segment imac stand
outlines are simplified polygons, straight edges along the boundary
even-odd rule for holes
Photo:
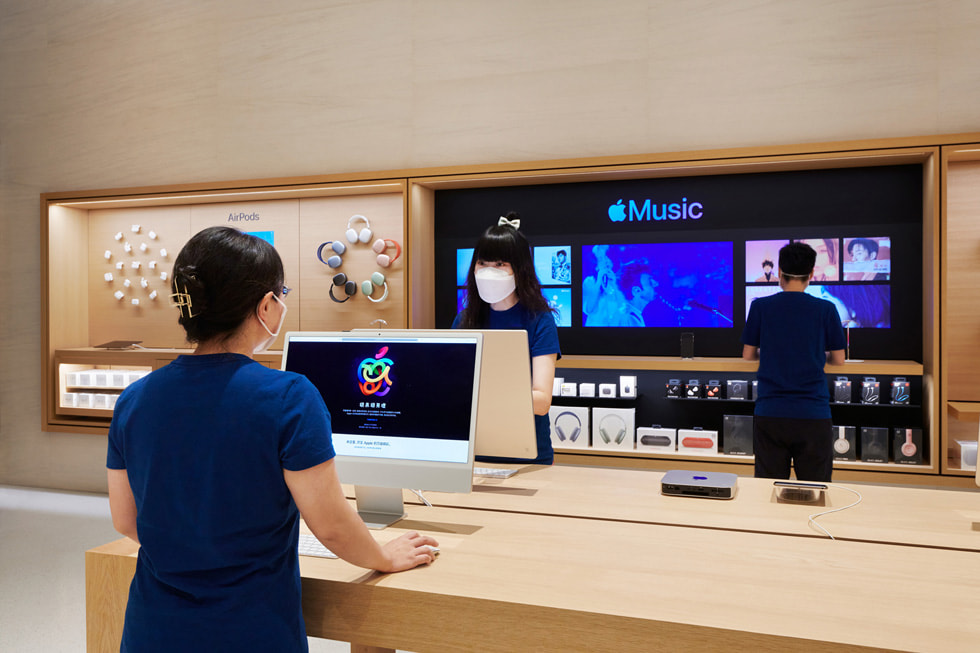
[[[402,488],[390,488],[355,485],[355,496],[358,514],[369,529],[381,530],[405,517],[402,492]]]

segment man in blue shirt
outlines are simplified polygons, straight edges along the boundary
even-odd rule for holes
[[[824,369],[826,362],[838,366],[844,362],[845,337],[837,311],[832,303],[809,295],[805,291],[813,277],[816,253],[808,244],[796,242],[784,246],[779,252],[779,279],[782,292],[752,301],[742,338],[744,360],[759,360],[758,383],[754,422],[755,477],[789,479],[791,462],[799,480],[830,481],[833,467],[833,439],[829,391]]]

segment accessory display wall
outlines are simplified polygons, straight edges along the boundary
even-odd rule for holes
[[[287,266],[287,284],[295,288],[285,329],[367,326],[380,317],[390,326],[435,327],[434,270],[434,199],[437,189],[522,184],[542,184],[850,166],[919,163],[923,166],[922,291],[922,361],[854,361],[828,371],[832,376],[847,375],[855,382],[864,376],[916,378],[922,389],[918,406],[907,410],[920,410],[926,456],[922,465],[838,463],[852,478],[917,483],[967,484],[972,471],[960,469],[957,440],[975,436],[980,403],[967,393],[978,386],[969,370],[980,370],[957,353],[940,348],[940,343],[967,342],[973,323],[961,320],[980,303],[945,286],[949,277],[971,288],[969,274],[947,274],[943,260],[974,261],[968,253],[980,245],[970,228],[975,200],[954,191],[975,187],[978,133],[694,152],[679,152],[545,162],[478,165],[447,168],[321,176],[312,178],[106,191],[63,192],[42,194],[42,270],[45,292],[43,311],[44,429],[105,433],[107,420],[97,424],[60,417],[53,411],[59,384],[54,362],[56,351],[90,347],[104,340],[134,338],[154,347],[156,340],[182,346],[176,320],[160,297],[135,305],[114,298],[115,287],[129,277],[132,293],[149,293],[162,284],[126,267],[121,278],[110,264],[137,255],[141,242],[127,231],[135,223],[154,230],[172,258],[195,227],[235,212],[249,213],[256,201],[295,203],[293,214],[277,207],[271,216],[298,229],[296,243],[285,251],[277,233],[277,245]],[[373,237],[397,239],[405,251],[384,273],[390,292],[385,302],[373,303],[358,295],[342,305],[328,300],[333,275],[342,271],[359,286],[378,268],[372,244],[350,243],[341,266],[331,270],[316,258],[319,243],[345,238],[348,222],[355,213],[369,217]],[[559,362],[558,377],[570,370],[611,370],[636,374],[660,369],[674,378],[752,379],[757,365],[743,361],[735,350],[729,358],[681,360],[673,358],[566,356]],[[557,461],[661,468],[677,463],[645,452],[581,452],[559,453]],[[356,201],[362,196],[388,196],[390,223]],[[719,456],[705,467],[744,471],[746,456]],[[119,253],[113,236],[120,231],[134,244],[134,253]],[[112,226],[100,224],[104,210],[119,214]],[[947,223],[946,196],[955,204],[955,221]],[[487,207],[488,221],[512,207]],[[143,277],[149,278],[152,288],[131,287]],[[116,205],[114,199],[153,199]],[[946,369],[959,361],[956,375],[950,378]],[[367,265],[362,269],[353,260],[363,254]],[[878,406],[867,410],[891,412],[902,410]],[[171,216],[182,223],[183,227],[170,226]],[[645,389],[640,376],[640,394],[660,389]],[[228,196],[218,206],[213,195]],[[274,224],[272,231],[294,228]],[[191,219],[213,211],[212,218]]]
[[[177,322],[178,310],[172,305],[170,279],[175,258],[188,238],[207,226],[228,225],[272,242],[282,259],[286,283],[292,290],[285,301],[290,305],[281,332],[300,330],[344,330],[375,325],[403,328],[407,325],[406,273],[402,257],[382,269],[371,241],[348,244],[340,266],[332,269],[317,258],[319,244],[343,238],[353,215],[368,216],[373,234],[403,243],[406,223],[404,183],[324,185],[314,191],[304,187],[250,191],[245,201],[238,192],[183,193],[171,201],[167,193],[149,194],[135,188],[131,197],[71,198],[47,202],[44,207],[45,265],[47,293],[45,307],[45,429],[106,432],[112,402],[122,388],[110,387],[88,391],[71,372],[88,369],[136,368],[150,371],[190,349]],[[342,305],[329,299],[333,276],[341,271],[360,284],[383,269],[385,301],[380,288],[373,298],[358,293]],[[93,348],[101,343],[121,340],[141,341],[140,348],[126,351]],[[282,349],[282,336],[271,347]],[[214,202],[215,197],[227,197],[230,201]],[[357,227],[366,225],[359,217]]]

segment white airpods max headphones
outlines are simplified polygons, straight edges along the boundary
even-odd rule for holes
[[[833,447],[838,454],[846,454],[850,449],[850,442],[846,439],[845,430],[844,428],[840,428],[838,432],[838,438],[834,440]]]
[[[347,240],[351,243],[361,242],[365,244],[369,242],[373,236],[368,219],[364,215],[356,214],[351,217],[348,222],[346,234]],[[359,231],[353,227],[353,224],[359,221],[365,222],[365,226]]]

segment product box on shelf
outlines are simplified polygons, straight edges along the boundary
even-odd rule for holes
[[[718,455],[718,432],[713,430],[703,430],[699,428],[693,429],[678,429],[677,435],[678,441],[678,452],[681,453],[703,455]]]
[[[635,450],[635,408],[610,408],[594,407],[592,411],[592,449],[613,450]]]
[[[921,464],[923,461],[923,453],[922,430],[918,428],[904,428],[898,427],[893,429],[893,442],[892,446],[894,462],[904,464]]]
[[[853,426],[836,425],[831,428],[833,428],[834,438],[833,442],[834,456],[834,460],[849,461],[853,461],[857,460],[857,452],[858,448],[857,439],[857,427]]]
[[[689,379],[684,387],[684,394],[686,398],[693,398],[695,399],[703,397],[703,389],[699,379]]]
[[[722,445],[723,453],[731,455],[753,455],[753,425],[754,417],[750,415],[723,415]]]
[[[862,382],[861,403],[864,404],[876,404],[880,403],[880,382],[874,377],[865,377]]]
[[[553,447],[567,449],[586,449],[590,448],[589,407],[557,406],[553,405],[548,412],[551,426],[551,438]]]
[[[708,399],[718,399],[722,398],[721,382],[718,380],[709,380],[704,387],[704,397]]]
[[[749,400],[749,387],[750,385],[748,380],[733,380],[731,379],[727,381],[727,391],[726,398],[732,400]]]
[[[891,384],[891,389],[890,400],[892,404],[899,405],[906,405],[910,403],[910,382],[904,377],[895,377]]]
[[[669,379],[666,385],[666,398],[683,398],[683,387],[681,381],[678,379]]]
[[[834,403],[851,403],[852,397],[852,385],[850,380],[845,376],[839,376],[834,382]]]
[[[677,430],[673,428],[664,428],[658,425],[650,427],[643,427],[637,428],[636,433],[637,440],[635,449],[643,451],[667,452],[674,453],[676,449]]]
[[[889,452],[888,429],[884,427],[861,427],[860,457],[861,461],[866,462],[887,463],[889,459]]]
[[[958,467],[963,470],[975,471],[977,467],[978,451],[978,440],[954,440],[950,451],[951,457],[951,462],[954,467]]]

